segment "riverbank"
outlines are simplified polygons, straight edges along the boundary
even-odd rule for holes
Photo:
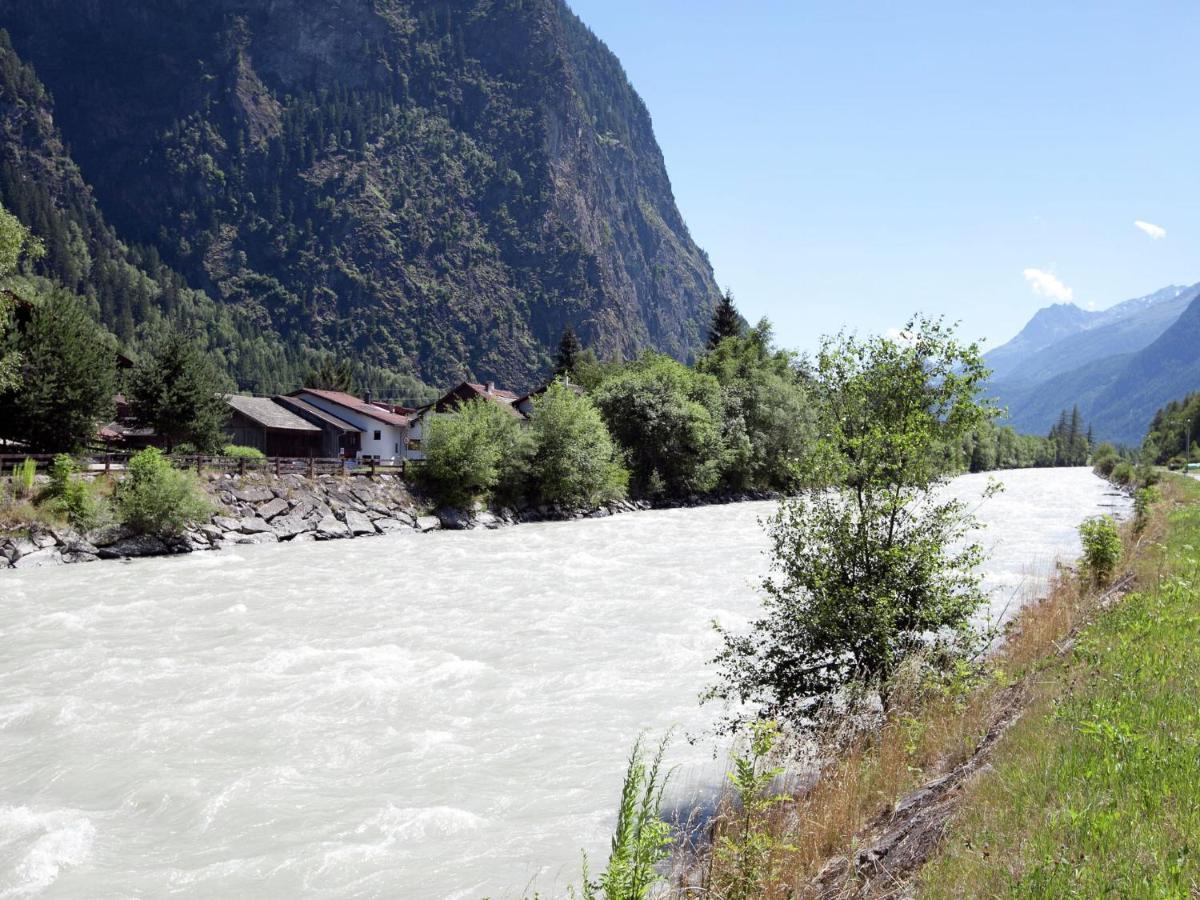
[[[677,508],[776,499],[776,493],[752,491],[692,496],[667,500],[619,500],[585,510],[543,505],[490,509],[479,506],[469,509],[435,507],[411,490],[399,476],[384,473],[369,476],[238,474],[208,474],[202,482],[215,511],[207,521],[170,537],[141,534],[116,525],[81,533],[64,525],[33,521],[18,532],[0,536],[0,568],[27,568],[218,550],[234,546],[360,538],[406,531],[425,533],[441,530],[495,529],[525,523],[600,518],[650,509]]]
[[[1192,856],[1180,856],[1177,836],[1194,833],[1200,820],[1200,787],[1190,760],[1195,748],[1176,737],[1191,732],[1196,688],[1200,681],[1195,546],[1200,545],[1200,485],[1172,476],[1140,525],[1124,525],[1124,555],[1113,583],[1095,587],[1072,569],[1063,569],[1045,597],[1021,610],[980,680],[909,686],[880,729],[842,746],[813,788],[789,800],[762,828],[771,848],[759,872],[763,896],[823,897],[1124,895],[1154,885],[1149,895],[1186,893],[1200,884],[1200,867]],[[702,855],[682,867],[689,883],[719,883],[724,875]],[[1151,797],[1173,797],[1171,804],[1145,803]]]

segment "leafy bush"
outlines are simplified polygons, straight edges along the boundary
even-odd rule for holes
[[[423,437],[424,463],[419,470],[419,480],[441,502],[456,506],[466,506],[478,498],[508,497],[518,491],[527,470],[528,438],[519,419],[498,403],[483,398],[464,403],[455,413],[432,416],[426,424]]]
[[[660,818],[661,799],[669,777],[660,770],[668,739],[664,738],[652,760],[646,761],[641,740],[636,743],[630,758],[623,784],[617,823],[612,839],[610,857],[605,871],[596,881],[589,881],[585,857],[583,895],[585,900],[647,900],[659,879],[655,866],[668,855],[671,838],[670,826]]]
[[[236,459],[255,460],[262,460],[266,459],[265,454],[256,448],[247,446],[228,444],[223,447],[221,452],[224,456]]]
[[[68,455],[60,454],[55,457],[50,469],[50,482],[47,493],[50,508],[66,517],[73,526],[85,530],[95,527],[107,518],[107,504],[97,496],[91,484],[74,477],[78,470],[73,460]]]
[[[147,448],[130,458],[125,479],[118,489],[117,504],[121,522],[145,534],[168,536],[180,534],[188,525],[206,518],[211,514],[212,506],[203,494],[198,481],[192,473],[175,469],[157,448]]]
[[[1116,522],[1108,516],[1090,518],[1081,524],[1079,530],[1083,546],[1083,564],[1086,572],[1094,584],[1099,585],[1108,582],[1114,573],[1122,555],[1122,542]]]
[[[169,452],[171,456],[180,457],[191,456],[195,456],[200,453],[199,449],[193,443],[187,442],[182,442],[175,445]]]
[[[1134,509],[1135,513],[1134,524],[1135,531],[1140,534],[1144,528],[1147,521],[1150,509],[1163,497],[1156,486],[1147,486],[1139,489],[1134,496]]]
[[[1120,460],[1117,449],[1110,443],[1103,443],[1096,450],[1093,456],[1093,466],[1096,472],[1103,477],[1109,477]]]
[[[1129,462],[1120,462],[1114,466],[1109,477],[1115,483],[1121,485],[1129,485],[1133,483],[1135,479],[1134,467]]]
[[[584,507],[624,496],[629,475],[620,464],[615,446],[600,414],[590,400],[577,394],[560,382],[554,382],[535,403],[530,430],[532,449],[530,472],[532,488],[544,502]]]

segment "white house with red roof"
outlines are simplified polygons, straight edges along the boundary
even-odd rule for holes
[[[304,388],[289,394],[307,404],[351,424],[361,432],[357,448],[352,448],[357,459],[375,459],[387,463],[397,463],[409,457],[408,446],[412,422],[409,416],[393,411],[393,407],[371,402],[369,395],[362,399],[343,392],[310,388]]]

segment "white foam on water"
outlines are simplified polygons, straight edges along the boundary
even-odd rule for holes
[[[759,524],[773,504],[740,504],[484,531],[256,547],[115,565],[108,563],[0,573],[0,634],[5,635],[0,699],[0,892],[81,896],[395,896],[407,898],[560,896],[579,879],[580,851],[603,865],[627,753],[641,732],[653,739],[678,725],[669,757],[681,795],[704,797],[722,778],[726,746],[706,734],[718,714],[696,701],[714,675],[707,664],[719,647],[712,619],[736,630],[755,618],[768,541]],[[1015,592],[1023,599],[1057,557],[1079,553],[1076,525],[1086,516],[1126,502],[1084,469],[1001,473],[1009,489],[982,507],[994,617]],[[949,491],[968,500],[982,494],[986,476],[956,479]],[[103,829],[103,866],[97,860],[95,822]]]

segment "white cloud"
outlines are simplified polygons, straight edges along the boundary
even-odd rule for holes
[[[1166,229],[1158,225],[1141,220],[1136,220],[1133,225],[1155,240],[1159,240],[1165,237],[1167,233]]]
[[[1034,268],[1026,268],[1023,272],[1024,277],[1029,283],[1034,293],[1067,303],[1073,299],[1073,290],[1052,274],[1043,270]]]

